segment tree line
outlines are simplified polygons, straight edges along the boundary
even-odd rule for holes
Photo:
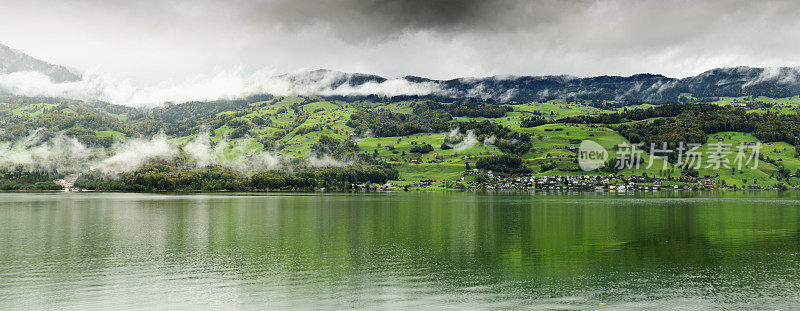
[[[341,167],[311,168],[300,168],[294,173],[274,170],[255,172],[252,176],[233,169],[217,165],[197,168],[186,162],[186,158],[180,156],[174,159],[153,161],[132,172],[127,172],[116,175],[108,175],[97,172],[84,174],[75,182],[75,186],[91,190],[118,191],[264,191],[286,190],[305,191],[321,188],[336,190],[346,190],[351,188],[351,184],[364,183],[384,183],[389,180],[399,180],[399,173],[391,164],[360,154],[358,160],[352,165]]]

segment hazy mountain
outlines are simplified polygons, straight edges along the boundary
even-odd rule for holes
[[[54,82],[58,83],[72,81],[76,81],[80,79],[80,75],[77,74],[64,67],[50,64],[32,57],[20,51],[16,50],[4,45],[0,44],[0,73],[10,73],[26,71],[37,71],[42,73],[49,77]]]
[[[242,85],[253,89],[234,96],[244,97],[262,93],[271,93],[275,95],[315,95],[335,97],[423,97],[476,98],[499,101],[542,101],[560,98],[573,98],[591,100],[612,100],[626,103],[666,103],[679,101],[681,94],[690,94],[697,97],[738,96],[748,95],[765,96],[776,98],[800,95],[800,67],[759,68],[745,67],[711,69],[696,76],[679,79],[656,74],[638,74],[630,76],[602,76],[583,78],[563,75],[543,76],[502,76],[438,80],[415,76],[389,78],[368,74],[318,70],[294,73],[260,79],[241,77]],[[81,76],[65,68],[35,59],[19,51],[0,44],[0,74],[24,71],[38,71],[48,76],[56,84],[63,82],[80,80]],[[27,85],[20,91],[10,93],[20,96],[42,96],[105,100],[101,95],[117,91],[97,90],[93,83],[91,88],[73,89],[56,85]],[[186,86],[187,91],[177,88],[170,89],[164,94],[179,93],[190,99],[195,90]],[[14,79],[5,82],[6,89],[14,89]],[[114,83],[104,83],[99,86],[111,87]],[[134,93],[129,97],[148,97]],[[151,105],[161,104],[155,98]],[[98,94],[83,94],[91,90]],[[224,97],[233,97],[229,92]],[[214,96],[205,94],[206,99]],[[163,101],[175,100],[170,98]]]
[[[316,70],[282,75],[276,77],[276,78],[283,79],[293,84],[302,85],[311,85],[324,84],[331,88],[336,88],[343,85],[352,86],[362,85],[369,82],[381,83],[386,81],[388,79],[375,75],[357,73],[347,73],[321,69]]]
[[[415,76],[409,76],[398,78],[413,84],[423,83],[436,85],[439,90],[429,95],[449,97],[475,97],[498,100],[537,101],[559,98],[571,98],[659,103],[677,101],[683,92],[699,97],[734,96],[753,95],[757,96],[784,97],[800,95],[800,68],[794,67],[764,68],[735,67],[713,69],[698,75],[681,79],[671,78],[655,74],[639,74],[625,77],[619,76],[603,76],[584,78],[569,76],[500,76],[480,78],[462,78],[447,80],[436,80]],[[330,81],[329,88],[335,88],[343,84],[354,86],[370,82],[382,83],[388,79],[372,75],[338,73],[333,75],[331,71],[319,70],[292,75],[294,81],[312,81],[319,83],[324,80],[313,77],[330,76],[341,77]]]

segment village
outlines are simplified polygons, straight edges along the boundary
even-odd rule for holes
[[[461,179],[457,181],[439,181],[431,179],[423,179],[417,182],[406,184],[388,182],[380,185],[359,183],[351,185],[353,190],[362,191],[379,191],[377,192],[420,190],[437,190],[495,191],[499,190],[518,191],[547,191],[556,190],[606,192],[662,191],[697,191],[720,190],[798,190],[780,184],[776,185],[771,185],[752,183],[744,187],[735,185],[731,186],[712,176],[695,177],[683,176],[679,178],[664,178],[634,175],[548,175],[544,176],[528,175],[513,177],[501,177],[496,175],[491,171],[476,169],[463,171]]]

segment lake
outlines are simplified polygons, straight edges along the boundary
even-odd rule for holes
[[[62,193],[0,193],[0,309],[148,310],[159,309],[498,309],[630,310],[657,309],[705,310],[712,309],[800,309],[800,194],[788,193],[683,194],[670,192],[651,194],[609,194],[589,193],[557,194],[398,193],[386,194],[186,194]]]

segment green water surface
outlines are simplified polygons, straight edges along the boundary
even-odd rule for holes
[[[469,193],[321,194],[197,194],[187,195],[98,193],[0,193],[0,309],[138,310],[213,309],[411,309],[673,310],[744,309],[753,310],[800,310],[800,196],[796,193],[738,193],[720,194],[682,194],[670,193],[629,195],[579,194],[481,194]]]

